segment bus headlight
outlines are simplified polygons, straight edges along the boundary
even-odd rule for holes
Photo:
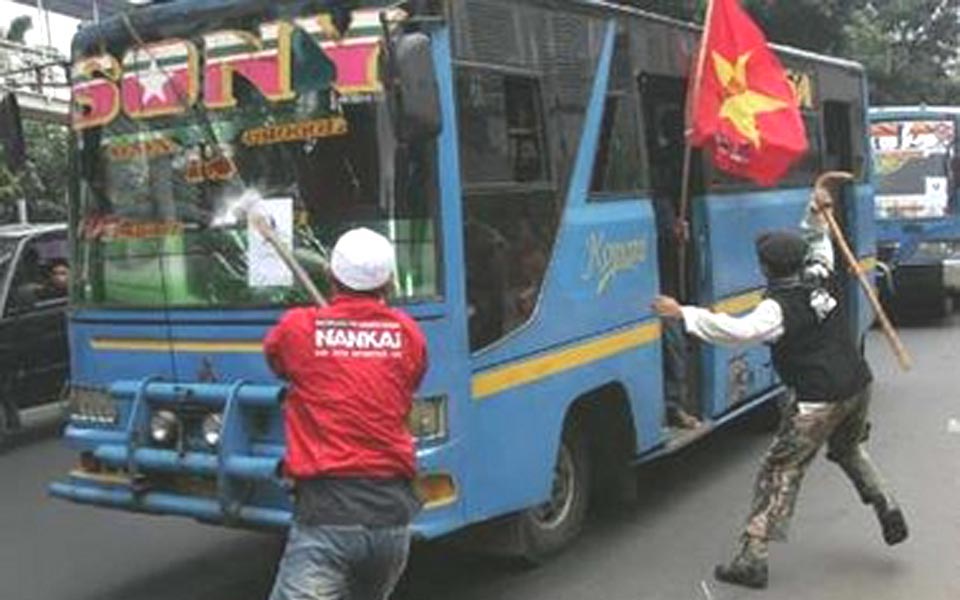
[[[419,398],[414,401],[408,419],[408,425],[411,432],[419,441],[432,441],[445,438],[447,434],[447,396],[438,396],[437,397]]]
[[[223,423],[222,413],[212,413],[204,418],[202,425],[202,432],[204,441],[211,447],[215,447],[220,443]]]
[[[68,408],[70,420],[77,425],[88,426],[111,426],[116,425],[119,417],[116,402],[109,394],[105,388],[91,387],[76,385],[71,385],[68,394]]]
[[[153,414],[150,420],[150,435],[153,442],[162,445],[172,445],[175,441],[178,433],[179,425],[179,419],[173,412],[166,410],[160,410]]]

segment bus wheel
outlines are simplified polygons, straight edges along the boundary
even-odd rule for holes
[[[589,453],[586,440],[580,428],[572,422],[565,429],[557,455],[550,497],[545,503],[527,510],[518,517],[517,524],[523,560],[532,565],[540,564],[547,558],[559,552],[576,538],[583,526],[589,501],[590,483],[590,468]]]

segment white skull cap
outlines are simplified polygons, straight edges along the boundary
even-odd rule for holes
[[[361,291],[375,290],[389,283],[394,276],[396,259],[393,245],[387,238],[367,228],[357,228],[346,232],[337,241],[332,251],[331,270],[336,280],[352,290]]]

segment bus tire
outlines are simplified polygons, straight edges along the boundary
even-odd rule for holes
[[[586,438],[581,427],[573,420],[565,428],[558,451],[550,499],[543,504],[526,510],[518,516],[515,523],[520,544],[520,556],[524,563],[535,566],[563,550],[579,535],[585,520],[589,501],[591,482],[590,454]]]

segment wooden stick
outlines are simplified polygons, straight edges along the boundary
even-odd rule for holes
[[[877,296],[849,245],[831,209],[827,208],[820,210],[834,238],[851,270],[855,273],[881,325],[882,331],[890,344],[901,367],[905,371],[909,371],[912,366],[912,359],[890,321]],[[815,183],[815,193],[825,193],[829,195],[826,185],[829,181],[851,181],[855,178],[848,172],[833,171],[822,174]]]
[[[248,220],[254,227],[274,249],[299,282],[306,290],[316,304],[321,307],[325,307],[328,303],[303,267],[291,252],[287,249],[279,238],[276,232],[263,215],[251,209],[247,216]]]
[[[687,297],[686,262],[687,249],[690,239],[690,231],[687,216],[689,203],[693,148],[690,142],[691,129],[687,127],[684,132],[684,153],[682,170],[681,195],[676,223],[681,227],[682,234],[679,238],[678,261],[679,278],[678,283],[679,296],[682,301],[690,301]],[[702,79],[706,61],[705,46],[710,29],[714,10],[714,0],[708,0],[703,30],[698,49],[697,65],[693,77],[693,87],[685,109],[685,121],[689,120],[691,111],[695,109],[700,96]]]

